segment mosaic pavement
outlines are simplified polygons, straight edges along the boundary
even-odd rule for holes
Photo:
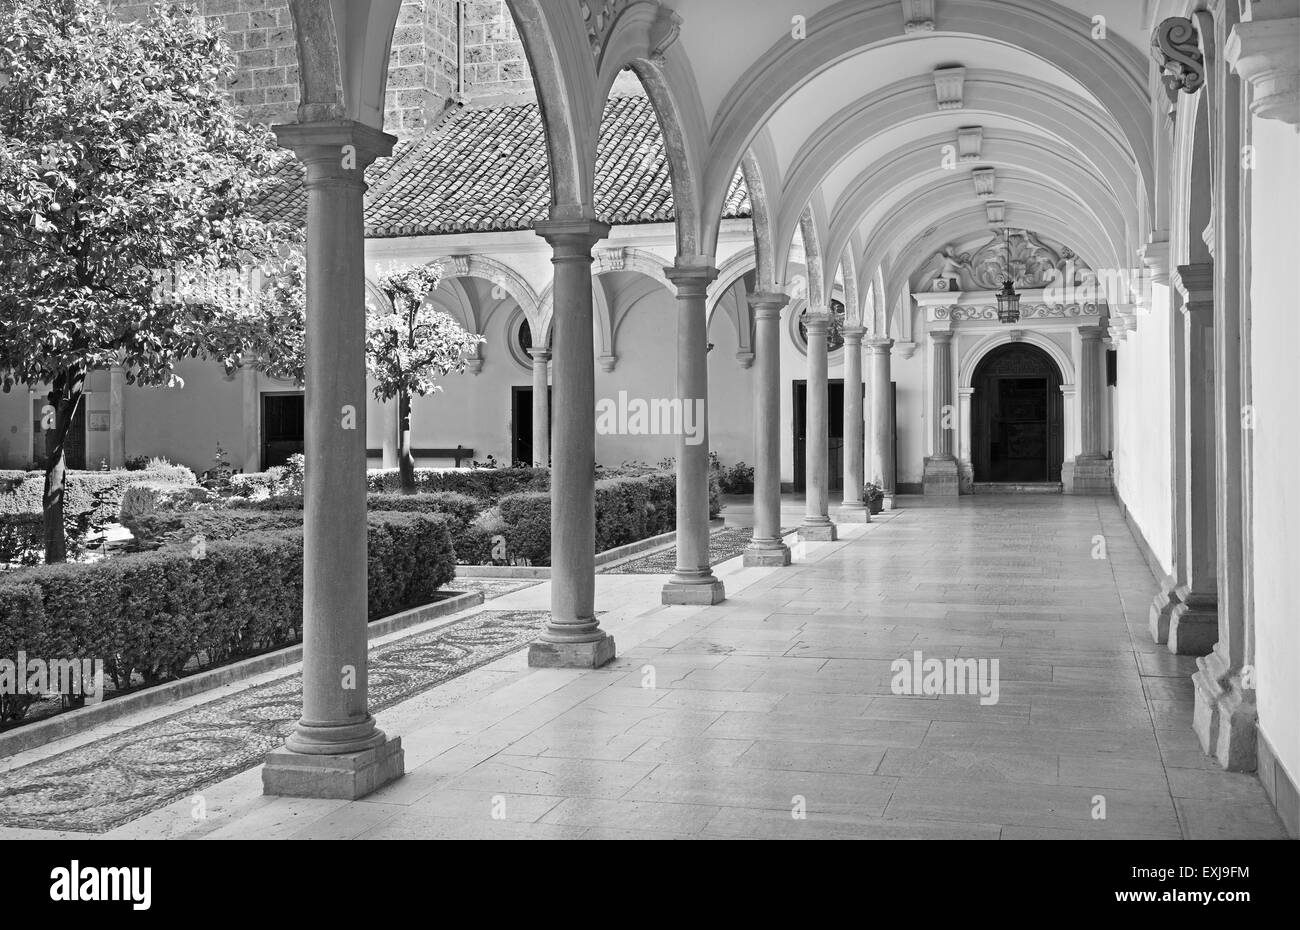
[[[294,674],[0,774],[0,826],[103,832],[261,763],[266,753],[282,745],[301,709],[301,674]],[[536,637],[548,616],[547,612],[485,610],[434,630],[370,649],[370,709],[375,713],[527,645]]]
[[[715,566],[725,561],[741,556],[753,535],[753,529],[749,527],[726,527],[713,532],[710,537],[710,564]],[[623,563],[607,570],[607,574],[671,574],[676,570],[677,548],[673,546],[661,551]],[[793,531],[793,528],[783,528],[781,532],[783,536]]]
[[[463,577],[457,577],[452,583],[449,593],[472,592],[476,591],[482,594],[486,602],[541,583],[546,579],[469,578]]]

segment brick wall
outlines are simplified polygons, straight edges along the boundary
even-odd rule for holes
[[[407,138],[434,123],[455,96],[457,75],[457,37],[456,0],[405,0],[394,36],[386,100],[385,130]],[[236,58],[237,75],[232,87],[235,100],[250,119],[270,123],[294,121],[299,100],[297,58],[287,0],[192,0],[204,15],[220,19]],[[533,87],[524,51],[504,0],[465,0],[465,78],[467,95],[475,100],[505,95],[532,94]],[[144,14],[150,2],[106,2],[121,17],[134,19]]]

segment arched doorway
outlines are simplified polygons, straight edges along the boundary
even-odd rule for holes
[[[975,483],[1054,483],[1060,481],[1064,454],[1062,376],[1054,361],[1041,348],[1023,343],[1012,343],[994,349],[980,361],[972,380],[972,462]]]

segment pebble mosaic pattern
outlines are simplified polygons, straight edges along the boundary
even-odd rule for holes
[[[294,674],[0,774],[0,825],[101,833],[261,763],[265,754],[281,745],[301,712],[301,674]],[[543,611],[503,611],[485,610],[431,631],[370,649],[370,708],[374,713],[523,647],[537,637],[549,615]]]

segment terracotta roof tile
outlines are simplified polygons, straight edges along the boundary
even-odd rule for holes
[[[549,166],[539,108],[533,103],[453,112],[437,130],[399,144],[391,157],[367,169],[366,236],[378,238],[529,229],[548,214],[550,198]],[[652,104],[642,96],[611,98],[606,108],[597,164],[596,204],[600,218],[615,225],[671,222],[675,219],[668,160]],[[260,210],[264,216],[305,225],[306,199],[299,163],[291,162],[281,171],[282,181],[261,201]],[[738,170],[725,201],[724,217],[736,218],[752,216],[748,192]]]

